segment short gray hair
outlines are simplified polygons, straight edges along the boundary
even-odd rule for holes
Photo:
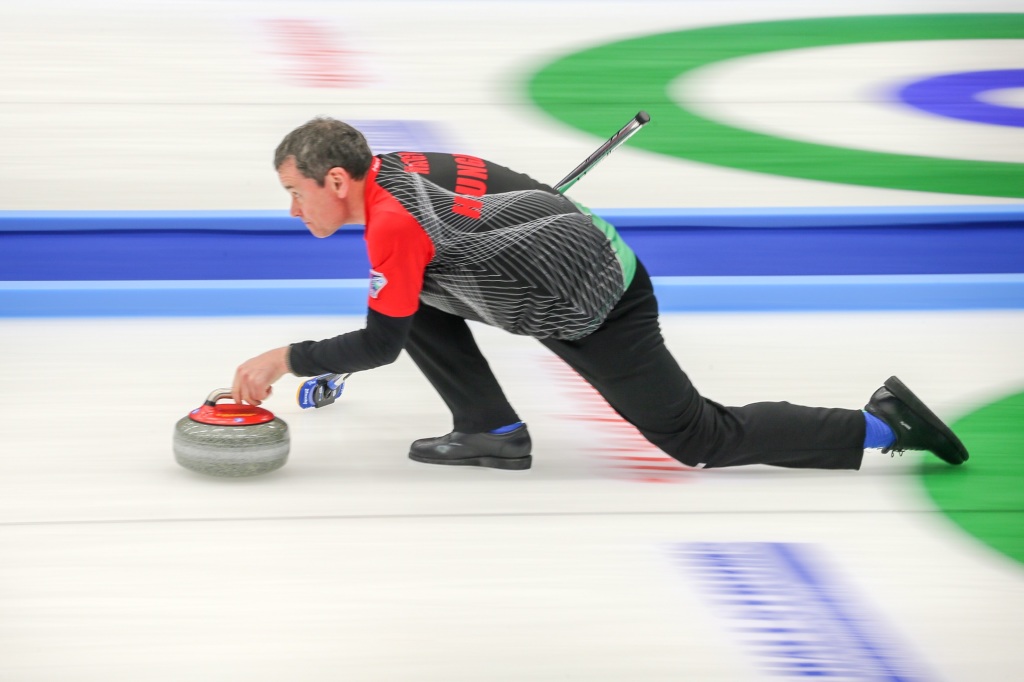
[[[373,157],[369,145],[361,132],[347,123],[327,117],[317,117],[300,126],[285,136],[275,151],[274,160],[275,171],[279,169],[289,158],[293,158],[299,172],[323,186],[327,174],[331,168],[342,167],[356,180],[362,180],[368,171]]]

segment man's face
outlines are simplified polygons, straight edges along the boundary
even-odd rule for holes
[[[332,169],[325,179],[324,186],[320,186],[316,181],[305,176],[297,169],[293,158],[288,158],[277,171],[282,185],[291,196],[290,214],[294,217],[299,217],[314,236],[322,238],[332,235],[350,218],[341,185],[350,182],[346,174],[342,179],[338,174],[342,169]]]

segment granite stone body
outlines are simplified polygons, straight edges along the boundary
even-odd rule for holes
[[[179,420],[174,428],[173,449],[176,461],[185,468],[208,475],[223,477],[244,477],[268,473],[282,467],[288,459],[290,440],[287,424],[276,416],[272,421],[260,424],[229,426],[200,423],[187,416]]]

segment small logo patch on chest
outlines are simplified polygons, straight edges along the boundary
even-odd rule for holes
[[[387,285],[388,281],[384,274],[372,269],[370,270],[369,293],[369,297],[376,299],[383,288]]]

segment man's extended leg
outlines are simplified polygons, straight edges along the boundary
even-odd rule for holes
[[[593,385],[619,414],[638,428],[647,439],[681,462],[691,466],[721,467],[751,464],[833,469],[857,469],[861,464],[866,421],[859,410],[805,407],[782,402],[757,403],[741,407],[726,407],[702,397],[665,346],[659,329],[657,303],[647,274],[639,263],[634,281],[601,328],[579,341],[542,341]]]

